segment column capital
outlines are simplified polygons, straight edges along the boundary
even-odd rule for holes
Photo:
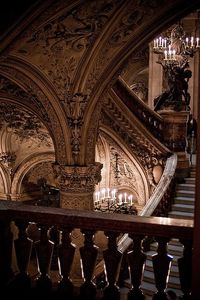
[[[96,162],[92,165],[82,166],[75,166],[65,165],[53,164],[54,175],[55,175],[58,181],[59,186],[62,191],[79,193],[80,192],[93,192],[94,190],[95,184],[97,184],[101,179],[101,170],[103,166],[100,162]]]

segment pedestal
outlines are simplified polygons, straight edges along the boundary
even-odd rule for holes
[[[177,111],[179,112],[172,110],[161,110],[157,112],[162,116],[162,117],[164,121],[163,136],[164,143],[169,149],[177,154],[178,161],[177,162],[177,167],[176,174],[177,178],[181,180],[189,175],[189,159],[187,155],[186,149],[187,141],[186,139],[187,135],[187,122],[189,114],[189,111]]]

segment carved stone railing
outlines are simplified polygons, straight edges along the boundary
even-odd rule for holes
[[[120,296],[120,289],[117,284],[120,267],[123,255],[117,246],[118,237],[127,233],[133,242],[132,249],[127,253],[132,287],[128,292],[130,300],[145,299],[140,288],[142,276],[146,258],[142,248],[142,243],[144,236],[153,237],[158,243],[157,253],[153,256],[153,262],[155,281],[157,292],[152,299],[167,299],[165,292],[172,258],[167,251],[167,243],[172,238],[178,238],[184,247],[183,256],[179,261],[180,277],[184,299],[188,299],[191,289],[191,266],[193,221],[187,220],[177,220],[169,218],[132,216],[132,215],[111,214],[74,210],[23,205],[19,202],[0,201],[0,288],[6,295],[22,296],[26,299],[30,296],[38,297],[43,296],[48,297],[53,294],[60,299],[75,299],[74,291],[80,293],[80,299],[99,299],[96,285],[93,281],[95,267],[98,255],[102,251],[106,273],[106,285],[102,291],[104,300],[110,299],[118,300]],[[76,287],[71,276],[71,272],[74,262],[75,249],[80,253],[80,257],[83,279],[81,286]],[[95,244],[95,235],[100,230],[107,238],[107,245],[103,250],[98,248]],[[50,269],[54,251],[56,251],[59,263],[58,276],[51,277]],[[84,242],[78,250],[72,242],[72,232],[79,229]],[[35,256],[31,254],[34,248],[38,272],[36,277],[31,275],[30,265]],[[31,239],[29,228],[30,224],[36,224],[39,233],[37,239]],[[15,258],[19,270],[13,272],[13,257]],[[11,228],[17,228],[14,232],[14,244]],[[52,228],[54,228],[54,233],[52,238]]]
[[[123,102],[142,123],[158,140],[162,142],[163,140],[163,126],[164,122],[162,117],[157,113],[151,109],[148,105],[138,98],[130,88],[120,76],[119,79],[118,79],[113,87],[114,92],[116,93]]]
[[[144,207],[140,213],[140,216],[150,216],[154,215],[161,216],[167,216],[168,213],[171,208],[175,186],[175,174],[177,163],[177,156],[178,155],[174,154],[168,158],[166,162],[165,168],[160,180],[153,193]]]

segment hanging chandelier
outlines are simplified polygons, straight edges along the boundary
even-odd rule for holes
[[[164,63],[165,64],[172,64],[181,65],[183,62],[188,61],[189,56],[190,57],[194,57],[194,56],[196,52],[200,47],[200,39],[196,34],[196,32],[194,35],[190,34],[189,35],[184,31],[183,26],[180,22],[178,24],[174,25],[170,31],[165,34],[163,34],[153,40],[153,52],[161,55],[161,59]]]

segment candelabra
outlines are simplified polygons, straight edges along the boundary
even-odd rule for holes
[[[164,36],[162,35],[153,40],[153,51],[158,54],[162,54],[162,60],[163,60],[165,64],[172,64],[181,65],[184,61],[188,60],[188,57],[193,57],[196,52],[200,47],[200,40],[198,36],[187,35],[183,28],[183,27],[180,22],[174,26],[171,31],[169,35]]]
[[[128,214],[132,214],[136,215],[137,214],[137,210],[134,204],[133,199],[133,195],[125,192],[123,193],[119,193],[119,196],[117,189],[104,188],[99,191],[95,193],[94,205],[94,209],[97,211],[108,212],[121,213]]]

